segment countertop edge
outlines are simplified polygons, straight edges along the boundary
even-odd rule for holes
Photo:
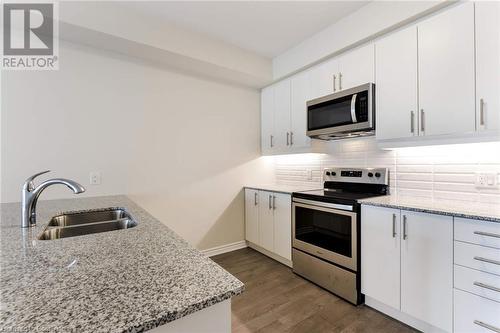
[[[401,209],[418,212],[428,213],[432,214],[450,216],[462,218],[480,220],[490,222],[500,223],[500,218],[493,217],[479,214],[460,212],[455,212],[446,210],[442,210],[430,208],[418,207],[408,205],[400,204],[394,204],[384,203],[369,201],[369,199],[361,200],[358,202],[363,205],[367,205],[381,207],[390,208]]]

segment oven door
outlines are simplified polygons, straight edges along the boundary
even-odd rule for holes
[[[313,201],[312,203],[308,200],[295,199],[292,206],[292,219],[293,247],[336,264],[357,272],[357,215],[355,212],[336,209],[334,204]]]
[[[372,83],[346,90],[307,102],[307,135],[313,137],[323,135],[339,133],[352,132],[363,130],[368,130],[374,128],[372,116],[373,108],[373,96],[374,86]]]

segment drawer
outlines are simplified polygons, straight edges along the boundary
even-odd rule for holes
[[[494,274],[500,275],[500,249],[491,248],[472,244],[455,241],[454,244],[454,263],[463,266],[486,272]]]
[[[454,218],[454,239],[462,241],[490,247],[500,248],[500,223],[490,222],[470,219],[458,218]]]
[[[454,333],[491,333],[500,332],[500,303],[484,298],[460,290],[454,289]]]
[[[454,287],[480,296],[488,298],[495,301],[500,302],[500,276],[479,271],[461,266],[454,265]]]

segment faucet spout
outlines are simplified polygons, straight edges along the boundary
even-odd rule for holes
[[[85,188],[75,181],[63,178],[56,178],[47,180],[35,187],[33,181],[35,177],[46,172],[42,172],[27,179],[23,187],[22,194],[22,227],[24,228],[36,225],[36,204],[41,193],[48,187],[52,185],[61,184],[66,186],[76,194],[79,194],[85,192]]]

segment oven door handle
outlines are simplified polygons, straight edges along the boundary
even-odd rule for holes
[[[356,102],[357,94],[353,94],[351,101],[351,109],[350,109],[352,121],[353,123],[357,123],[356,110]]]
[[[298,198],[293,198],[293,202],[295,203],[299,203],[308,205],[335,209],[352,212],[353,210],[353,206],[351,205],[339,204],[320,202],[317,201]]]

